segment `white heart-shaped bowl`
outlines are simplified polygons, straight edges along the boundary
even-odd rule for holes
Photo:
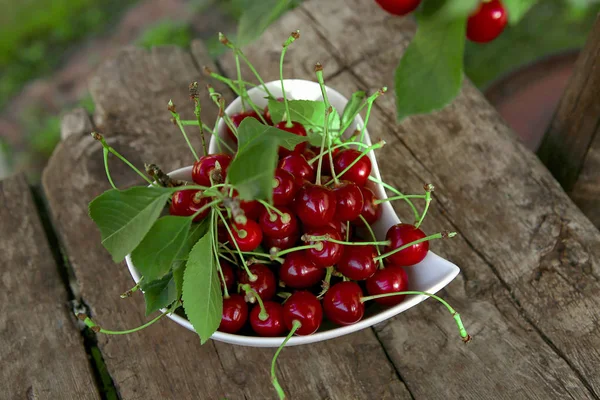
[[[402,303],[390,308],[383,308],[373,303],[367,306],[364,319],[355,324],[339,327],[324,321],[318,332],[307,336],[294,336],[288,341],[287,346],[307,344],[339,337],[371,326],[393,317],[427,299],[426,295],[413,295],[406,297]],[[416,265],[405,268],[409,279],[409,290],[436,293],[450,283],[459,274],[459,267],[429,251],[424,260]],[[217,331],[212,335],[212,339],[233,344],[255,347],[279,347],[285,337],[269,337],[248,336],[225,333]],[[284,83],[287,98],[299,100],[323,100],[319,83],[304,80],[286,79]],[[381,204],[382,212],[381,218],[371,226],[378,240],[384,240],[388,227],[401,222],[388,201]],[[341,113],[349,100],[335,90],[327,87],[328,99],[332,106]],[[262,108],[268,105],[263,87],[255,87],[247,92],[255,104]],[[192,167],[186,167],[174,171],[169,174],[172,178],[192,181]],[[265,84],[274,97],[282,96],[281,81],[273,81]],[[176,314],[172,314],[167,317],[191,331],[195,330],[188,320]],[[241,99],[237,98],[225,110],[226,114],[232,115],[242,110]],[[372,163],[371,175],[380,180],[380,174],[374,153],[372,150],[368,155]],[[141,276],[133,264],[129,254],[126,259],[130,273],[137,284]],[[218,129],[219,137],[235,149],[235,145],[227,138],[225,125],[222,119]],[[379,198],[387,198],[384,188],[374,183],[371,187]],[[362,127],[363,119],[358,115],[347,132],[352,132],[356,129]],[[209,150],[210,154],[218,152],[217,141],[211,137]],[[371,146],[370,136],[366,131],[364,142]]]

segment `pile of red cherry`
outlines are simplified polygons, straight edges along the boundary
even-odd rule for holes
[[[371,296],[408,290],[407,275],[403,268],[419,263],[427,254],[430,245],[426,240],[394,253],[395,249],[426,236],[421,230],[410,224],[393,225],[387,232],[385,252],[394,254],[382,257],[374,244],[366,244],[366,239],[355,236],[356,229],[378,221],[381,211],[375,194],[367,185],[372,163],[364,153],[349,147],[322,153],[321,176],[317,176],[319,149],[305,143],[298,144],[292,151],[281,147],[273,187],[273,205],[251,201],[236,201],[244,216],[241,221],[229,220],[229,229],[219,226],[219,242],[229,260],[221,259],[222,278],[225,282],[223,312],[219,331],[233,334],[249,327],[260,336],[285,336],[297,321],[302,323],[295,334],[308,335],[318,331],[324,315],[335,324],[346,325],[358,322],[364,314],[365,293]],[[232,157],[227,154],[213,154],[202,157],[194,164],[192,176],[196,184],[208,187],[225,179]],[[190,216],[210,202],[199,190],[180,190],[173,195],[170,210],[171,215]],[[280,129],[305,137],[307,131],[301,124],[282,121],[274,125]],[[247,111],[230,116],[231,122],[237,127],[245,117],[260,119],[255,111]],[[404,295],[373,299],[379,303],[390,307],[403,301]],[[345,171],[336,184],[331,175]],[[248,269],[242,267],[239,253],[244,255]],[[266,108],[263,117],[271,124],[270,116]],[[208,209],[195,220],[207,217]],[[235,135],[229,130],[230,138],[235,141]]]
[[[508,21],[506,9],[500,0],[484,1],[480,3],[478,7],[468,18],[466,36],[471,41],[479,43],[484,43],[492,41],[502,33]],[[375,0],[379,5],[383,9],[391,14],[401,16],[406,15],[414,11],[420,4],[422,0]]]

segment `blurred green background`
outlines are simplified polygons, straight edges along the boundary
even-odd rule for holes
[[[187,47],[192,39],[199,38],[205,41],[212,55],[216,57],[222,50],[215,37],[219,30],[233,36],[242,11],[255,2],[251,0],[55,0],[24,0],[18,1],[0,0],[0,75],[0,179],[16,171],[26,170],[31,181],[36,182],[44,165],[60,138],[60,113],[81,106],[93,112],[93,103],[85,87],[86,80],[98,63],[124,45],[133,43],[148,48],[158,45],[171,44]],[[470,79],[483,90],[498,78],[521,66],[543,57],[582,46],[600,9],[599,2],[554,0],[541,0],[517,26],[508,27],[498,39],[487,45],[468,43],[465,58],[465,70]]]

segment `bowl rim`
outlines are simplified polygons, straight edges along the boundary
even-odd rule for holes
[[[409,295],[399,304],[383,310],[352,325],[342,326],[304,336],[293,336],[286,345],[293,346],[313,343],[340,337],[367,328],[391,318],[403,312],[429,298],[424,295]],[[249,336],[227,333],[216,331],[210,338],[227,343],[253,347],[279,347],[286,337],[271,337]],[[442,261],[447,263],[454,268],[446,278],[431,286],[429,292],[434,294],[449,284],[458,274],[460,270],[456,265],[434,253],[430,250],[424,260],[412,268],[417,268],[420,263]],[[180,325],[193,332],[195,331],[190,321],[176,314],[172,313],[166,316]],[[125,259],[130,273],[136,285],[142,277],[133,264],[129,253]],[[317,82],[300,79],[284,79],[284,85],[301,84],[320,87]],[[381,181],[378,165],[373,150],[368,153],[373,165],[371,174]],[[238,111],[241,101],[239,96],[229,104],[225,111],[229,115]],[[168,175],[183,175],[191,176],[192,166],[188,166],[171,171]],[[326,86],[328,96],[337,96],[347,102],[349,99],[333,88]],[[281,88],[280,79],[264,83],[271,89]],[[400,222],[389,202],[384,202],[381,206],[390,208],[395,219],[389,226]],[[376,184],[378,197],[387,198],[387,194],[380,185]],[[247,91],[249,95],[264,91],[263,87],[257,86]],[[211,136],[209,147],[209,154],[215,153],[215,139]],[[365,143],[371,145],[370,136],[365,127]],[[223,133],[225,123],[221,120],[218,126],[219,134]],[[363,125],[362,117],[358,115],[355,119],[355,124]],[[166,309],[161,309],[161,312],[166,312]]]

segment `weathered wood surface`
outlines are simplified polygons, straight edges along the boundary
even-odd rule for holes
[[[61,279],[29,188],[23,175],[0,181],[0,272],[0,382],[0,399],[98,399],[99,395],[75,319],[69,308],[67,291]]]
[[[414,398],[600,398],[600,336],[597,311],[600,304],[600,233],[572,202],[536,157],[522,146],[493,109],[469,82],[465,82],[464,89],[452,106],[436,114],[411,118],[396,125],[393,91],[377,101],[369,128],[372,137],[385,139],[388,144],[379,154],[379,165],[384,179],[404,192],[418,192],[426,181],[436,184],[435,202],[424,226],[429,233],[445,228],[459,231],[459,236],[452,241],[436,242],[431,248],[461,266],[462,272],[443,294],[461,312],[475,340],[467,346],[461,345],[446,311],[437,304],[429,301],[376,328],[376,332]],[[268,31],[264,38],[245,50],[266,80],[278,78],[273,53],[278,50],[271,42],[279,43],[294,29],[301,28],[301,38],[287,54],[286,68],[294,74],[286,77],[314,79],[311,65],[320,60],[330,78],[325,82],[348,96],[356,89],[373,89],[383,86],[393,87],[393,72],[414,28],[413,22],[388,16],[368,2],[334,0],[327,2],[307,2],[293,14],[287,15]],[[224,56],[220,63],[231,77],[234,73],[230,56]],[[307,40],[303,43],[304,33],[314,36],[315,30],[321,41]],[[398,212],[410,222],[409,216],[399,203]]]
[[[170,321],[162,322],[136,334],[114,337],[98,335],[99,346],[116,388],[123,399],[143,398],[212,399],[268,399],[277,397],[270,383],[269,368],[274,349],[254,349],[210,341],[202,347],[196,335]],[[186,119],[193,116],[187,93],[188,84],[195,80],[204,85],[199,66],[209,62],[201,45],[197,42],[193,47],[194,58],[187,52],[173,47],[156,49],[149,53],[131,48],[121,52],[117,58],[104,64],[91,83],[91,91],[96,103],[95,123],[111,144],[139,167],[145,162],[155,162],[168,171],[192,163],[193,159],[176,127],[171,124],[166,105],[171,97]],[[142,298],[139,294],[128,300],[121,300],[118,295],[133,285],[125,264],[115,265],[100,244],[99,232],[87,214],[88,201],[108,188],[102,161],[101,147],[87,135],[73,134],[60,144],[44,173],[43,182],[56,227],[81,289],[81,295],[98,323],[108,328],[122,329],[137,326],[144,322]],[[368,330],[351,336],[315,345],[285,349],[278,362],[280,381],[291,399],[396,399],[411,398],[372,331]],[[117,160],[111,160],[112,175],[119,187],[141,183]],[[217,111],[205,101],[204,118],[213,122]],[[86,126],[86,121],[75,121],[72,126]],[[196,148],[200,148],[196,135],[192,134]],[[211,82],[226,95],[226,90]]]
[[[573,200],[590,220],[600,229],[600,134],[595,136],[586,155],[584,163],[573,189],[569,194]]]
[[[549,129],[541,144],[538,154],[540,158],[556,178],[567,191],[573,189],[584,164],[585,158],[595,137],[600,137],[600,14],[580,55]],[[577,189],[585,192],[580,196],[588,198],[600,195],[600,170],[595,170],[595,186],[584,185]],[[588,210],[595,211],[585,201],[584,206],[584,213]],[[594,209],[600,208],[600,200],[596,200]],[[584,180],[589,182],[589,175]],[[597,152],[600,147],[596,147]]]

